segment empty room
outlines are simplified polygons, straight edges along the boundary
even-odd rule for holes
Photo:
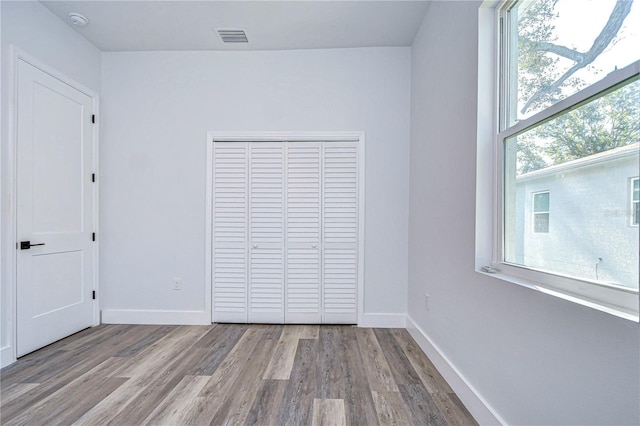
[[[442,425],[640,425],[639,223],[640,209],[640,0],[370,1],[60,1],[0,1],[0,269],[0,425],[79,424]]]

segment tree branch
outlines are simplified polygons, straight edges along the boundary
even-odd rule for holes
[[[540,48],[535,50],[543,50],[563,56],[573,60],[576,64],[563,74],[560,78],[550,85],[544,87],[539,90],[526,102],[520,113],[525,113],[531,105],[545,95],[551,93],[556,90],[570,77],[576,72],[592,63],[612,41],[615,38],[631,8],[633,1],[627,0],[617,0],[615,5],[607,22],[602,30],[595,40],[591,48],[587,52],[583,53],[561,46],[550,43],[540,42],[534,43],[534,47],[539,44]],[[546,45],[547,49],[541,48]]]
[[[575,50],[559,45],[552,43],[540,41],[532,41],[523,37],[523,41],[532,47],[536,51],[543,51],[557,54],[557,55],[565,57],[574,61],[575,62],[580,62],[585,54]]]

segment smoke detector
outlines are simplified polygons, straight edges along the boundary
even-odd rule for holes
[[[78,13],[73,12],[68,15],[70,20],[72,24],[79,27],[83,27],[87,25],[89,21],[86,17]]]
[[[216,31],[223,43],[248,43],[248,39],[244,30],[242,29],[216,29]]]

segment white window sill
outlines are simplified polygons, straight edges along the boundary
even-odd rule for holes
[[[511,275],[498,270],[495,272],[486,272],[479,269],[475,269],[478,273],[527,288],[536,291],[547,294],[552,296],[606,313],[620,318],[638,323],[640,319],[639,315],[624,311],[589,300],[581,298],[544,287],[535,282]]]

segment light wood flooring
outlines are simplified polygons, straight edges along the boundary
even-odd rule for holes
[[[208,326],[104,325],[85,330],[24,357],[1,371],[0,422],[7,425],[75,424],[79,425],[198,424],[321,425],[470,425],[476,423],[456,396],[405,329],[374,329],[345,326],[219,325]]]

